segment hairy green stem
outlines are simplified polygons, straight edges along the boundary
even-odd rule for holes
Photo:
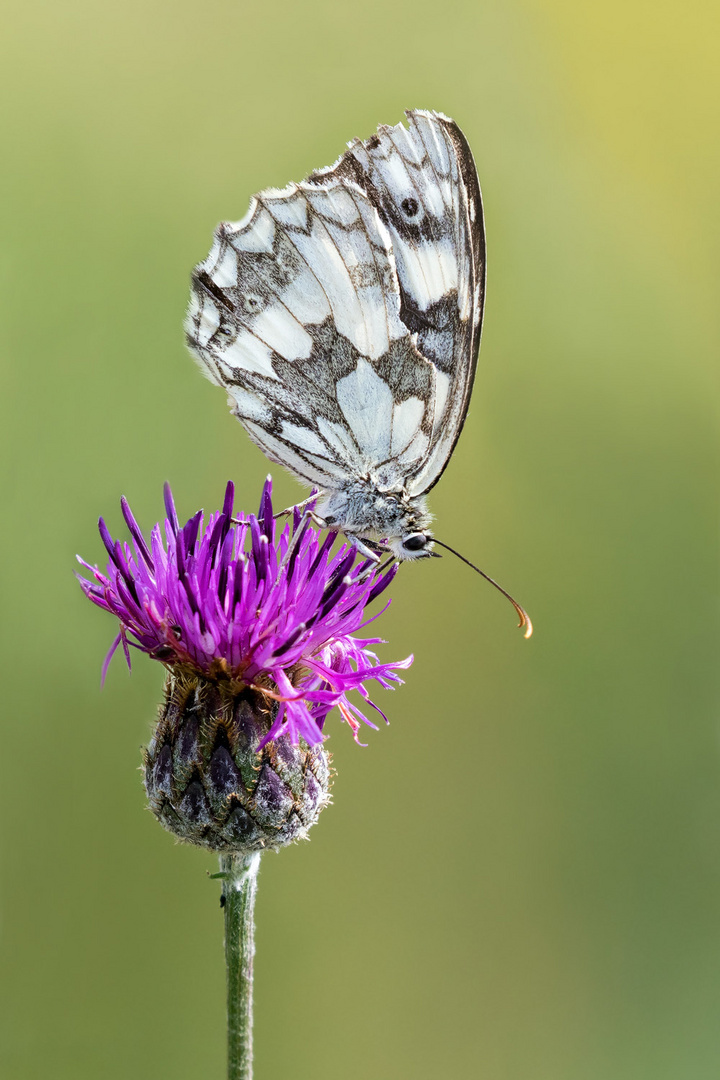
[[[220,857],[221,877],[223,882],[222,897],[225,919],[225,944],[227,979],[228,1060],[227,1080],[252,1080],[253,1070],[253,964],[255,948],[254,910],[260,854],[254,853],[247,856],[225,855]]]

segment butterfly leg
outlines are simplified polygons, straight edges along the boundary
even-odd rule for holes
[[[356,548],[359,554],[365,558],[370,559],[374,564],[380,563],[381,553],[385,550],[373,541],[368,539],[363,539],[351,534],[346,534],[346,538],[349,544]]]
[[[358,581],[364,581],[373,576],[380,577],[392,564],[395,560],[395,556],[393,554],[379,566],[374,562],[368,566],[365,567],[358,576]]]
[[[281,517],[289,515],[293,513],[295,509],[300,509],[304,507],[309,503],[318,498],[318,492],[315,491],[303,501],[276,513],[272,516],[275,520]]]

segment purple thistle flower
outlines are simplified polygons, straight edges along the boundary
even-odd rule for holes
[[[295,508],[291,525],[275,529],[269,476],[263,489],[258,515],[233,517],[234,485],[227,484],[223,506],[205,522],[200,510],[181,529],[169,485],[165,485],[165,534],[158,523],[147,543],[124,497],[120,503],[133,543],[114,541],[101,517],[98,528],[110,558],[105,572],[77,557],[96,580],[78,579],[89,600],[119,618],[120,630],[103,664],[103,681],[112,655],[121,643],[129,666],[131,646],[173,668],[195,671],[210,679],[252,688],[278,703],[277,715],[258,748],[285,735],[296,746],[301,737],[310,747],[322,743],[325,717],[336,704],[357,740],[360,723],[377,727],[347,696],[352,689],[385,719],[371,700],[365,683],[372,679],[389,689],[402,682],[397,672],[412,664],[412,655],[403,661],[381,664],[369,647],[383,639],[351,637],[368,623],[364,608],[387,588],[397,570],[396,564],[382,574],[367,560],[356,564],[356,550],[345,543],[333,556],[334,533],[321,539],[308,514]]]

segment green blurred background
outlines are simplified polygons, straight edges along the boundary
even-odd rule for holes
[[[522,0],[433,3],[190,3],[186,0],[30,0],[7,11],[0,49],[3,511],[3,676],[0,1075],[8,1080],[219,1079],[224,1069],[222,930],[213,857],[174,844],[145,811],[137,766],[162,685],[161,667],[139,658],[132,676],[116,661],[102,693],[98,674],[115,626],[84,600],[73,578],[75,552],[99,560],[98,513],[120,530],[119,495],[125,493],[145,526],[161,513],[161,482],[171,479],[183,514],[216,505],[228,476],[252,509],[268,467],[184,351],[181,329],[191,267],[206,255],[216,221],[242,217],[252,192],[302,177],[410,106],[441,109],[459,121],[475,152],[484,191],[489,241],[489,296],[479,374],[465,435],[432,501],[440,534],[515,591],[535,619],[536,637],[524,643],[505,601],[451,558],[402,570],[383,627],[385,657],[417,656],[404,687],[382,700],[393,721],[359,750],[337,718],[328,725],[337,771],[334,801],[307,844],[263,860],[257,974],[257,1079],[701,1080],[720,1073],[720,748],[716,707],[716,411],[718,196],[718,7],[708,2]],[[277,474],[279,499],[292,502],[302,489]]]

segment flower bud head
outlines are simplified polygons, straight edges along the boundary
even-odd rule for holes
[[[330,772],[328,754],[319,746],[294,745],[288,737],[275,738],[257,750],[273,724],[278,705],[256,689],[235,689],[231,680],[211,680],[196,671],[176,668],[168,674],[158,724],[144,756],[145,782],[150,808],[162,825],[182,840],[220,852],[242,854],[278,848],[304,837],[329,801]]]

